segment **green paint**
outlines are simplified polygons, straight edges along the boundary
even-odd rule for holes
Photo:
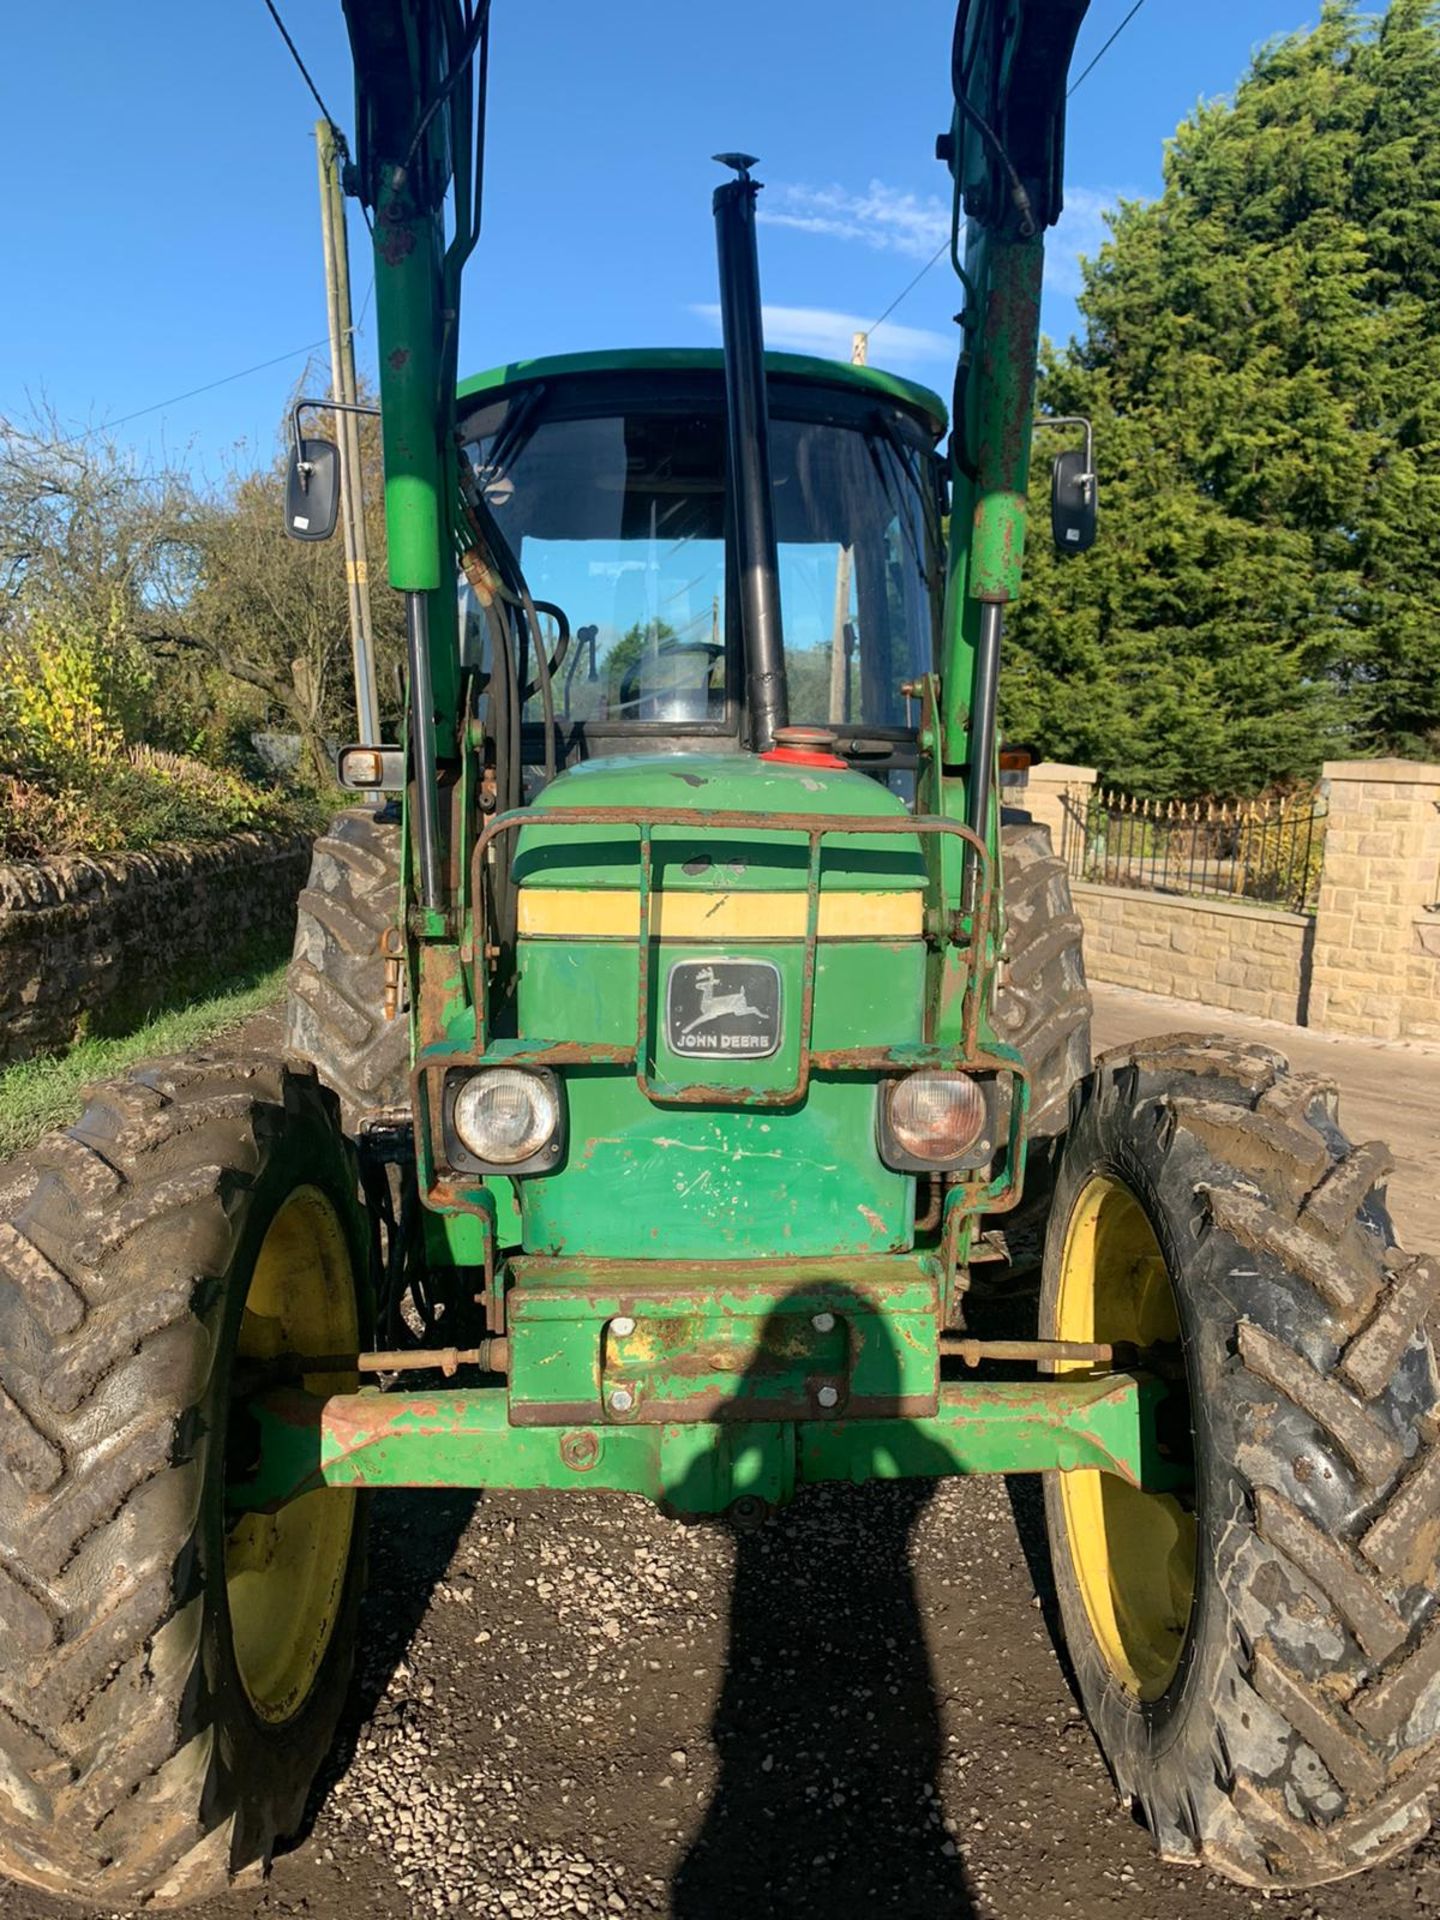
[[[547,810],[563,808],[663,808],[848,816],[904,822],[909,814],[903,802],[880,783],[857,772],[791,765],[737,753],[609,756],[569,770],[538,796],[530,811],[538,821]],[[727,840],[722,819],[709,826],[654,829],[657,858],[665,850],[663,884],[667,890],[730,892],[806,889],[806,844],[796,833],[746,831]],[[568,826],[562,832],[521,829],[516,862],[517,879],[549,887],[636,888],[638,835],[633,826]],[[925,871],[917,837],[897,833],[894,839],[866,836],[826,838],[821,889],[881,890],[919,887]],[[685,873],[685,863],[701,858],[711,863],[703,872]]]
[[[389,580],[398,591],[435,590],[450,581],[447,488],[437,417],[440,330],[436,302],[439,285],[438,235],[434,219],[414,208],[402,188],[387,183],[375,213],[376,325],[381,343],[380,375]]]
[[[1023,568],[1044,240],[1001,241],[972,226],[966,252],[967,296],[963,317],[967,373],[961,389],[963,406],[954,438],[949,558],[941,645],[941,725],[944,763],[959,770],[966,764],[981,602],[1011,602],[1019,596]]]
[[[1026,242],[990,243],[986,249],[985,294],[986,311],[974,381],[973,449],[977,466],[967,587],[971,599],[1014,601],[1020,594],[1026,526],[1044,245],[1038,238]]]
[[[699,372],[723,377],[723,353],[718,349],[624,349],[521,360],[474,375],[458,384],[457,399],[461,402],[484,398],[500,390],[536,381],[552,382],[578,377],[628,372]],[[936,439],[946,430],[947,414],[944,402],[929,389],[877,368],[782,352],[766,352],[766,376],[857,390],[898,401],[919,416]]]
[[[882,1166],[876,1146],[877,1082],[869,1076],[816,1077],[803,1104],[781,1109],[730,1109],[651,1104],[629,1070],[593,1069],[565,1073],[570,1146],[555,1175],[521,1183],[526,1247],[588,1256],[741,1259],[880,1251],[910,1244],[915,1181]],[[525,1034],[635,1044],[637,960],[634,945],[522,941],[519,1006]],[[821,946],[815,992],[815,1046],[884,1044],[920,1041],[924,948],[859,942]],[[781,971],[785,1021],[780,1052],[764,1060],[678,1059],[664,1043],[661,1007],[670,966],[708,951],[688,943],[656,942],[652,949],[652,1071],[664,1078],[707,1081],[721,1088],[785,1086],[793,1082],[797,1064],[801,944],[746,941],[737,950],[773,961]]]
[[[630,1425],[598,1422],[546,1427],[513,1427],[502,1388],[403,1395],[356,1394],[324,1400],[297,1393],[279,1393],[251,1405],[262,1445],[256,1478],[228,1490],[234,1510],[272,1508],[320,1487],[468,1487],[514,1490],[570,1489],[640,1494],[691,1515],[720,1513],[746,1494],[778,1506],[803,1485],[839,1481],[1096,1468],[1159,1492],[1183,1483],[1154,1444],[1155,1410],[1164,1390],[1153,1380],[1120,1374],[1096,1380],[946,1385],[934,1418]]]
[[[524,1245],[587,1257],[744,1258],[862,1253],[909,1246],[915,1181],[882,1165],[876,1143],[877,1082],[869,1076],[818,1077],[802,1105],[754,1111],[653,1103],[627,1068],[567,1072],[569,1151],[555,1175],[522,1183]],[[787,766],[732,754],[595,761],[557,780],[532,809],[537,822],[549,806],[716,808],[715,828],[655,830],[653,889],[661,911],[665,893],[714,895],[718,909],[755,891],[803,894],[807,884],[806,844],[796,834],[723,832],[723,809],[907,820],[903,804],[878,783],[852,772]],[[702,1083],[724,1090],[784,1091],[798,1080],[803,1002],[803,938],[778,938],[762,926],[754,935],[651,942],[642,1064],[655,1086]],[[518,945],[517,1037],[533,1043],[564,1040],[632,1048],[640,1035],[638,939],[523,938]],[[915,939],[818,941],[810,1038],[813,1049],[922,1043],[925,945]],[[772,961],[781,976],[783,1034],[776,1054],[758,1059],[678,1056],[667,1046],[663,1003],[672,966],[737,952]],[[569,826],[560,833],[523,829],[515,868],[523,886],[637,893],[639,885],[638,835],[632,828]],[[821,896],[862,891],[913,896],[925,872],[916,838],[904,833],[826,840],[820,871]]]
[[[903,1259],[769,1262],[750,1269],[745,1283],[702,1284],[695,1274],[687,1285],[670,1261],[625,1263],[620,1277],[584,1260],[517,1264],[511,1311],[510,1418],[516,1424],[605,1419],[616,1389],[629,1395],[624,1421],[710,1420],[721,1403],[762,1419],[795,1418],[815,1410],[817,1390],[827,1384],[846,1407],[865,1410],[902,1400],[918,1412],[933,1409],[938,1383],[938,1263],[925,1255]]]

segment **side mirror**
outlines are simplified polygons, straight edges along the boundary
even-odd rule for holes
[[[1079,554],[1088,551],[1095,544],[1098,521],[1098,484],[1087,449],[1064,451],[1055,458],[1052,469],[1051,517],[1053,541],[1061,554]]]
[[[398,746],[379,744],[375,745],[348,745],[340,749],[335,759],[339,784],[349,791],[403,792],[405,787],[404,750]]]
[[[340,482],[340,459],[338,449],[332,442],[316,439],[299,439],[294,443],[287,473],[285,499],[285,532],[290,538],[302,541],[321,541],[333,536],[338,518]]]

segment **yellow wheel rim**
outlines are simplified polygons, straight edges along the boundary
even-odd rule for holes
[[[1142,1492],[1111,1474],[1089,1469],[1061,1474],[1059,1481],[1067,1553],[1095,1639],[1117,1681],[1142,1701],[1156,1700],[1168,1689],[1180,1663],[1195,1595],[1196,1519],[1174,1496]],[[1153,1227],[1138,1199],[1119,1179],[1097,1175],[1083,1190],[1067,1223],[1054,1310],[1056,1338],[1087,1342],[1127,1341],[1140,1346],[1180,1340],[1180,1329],[1172,1283]]]
[[[356,1515],[356,1495],[328,1490],[309,1494],[272,1515],[245,1515],[226,1536],[225,1576],[235,1658],[249,1700],[261,1719],[276,1726],[293,1718],[307,1700],[332,1638],[347,1574]],[[360,1344],[355,1281],[346,1234],[333,1205],[317,1188],[299,1187],[282,1204],[264,1238],[247,1294],[236,1352],[239,1360],[265,1360],[286,1352],[320,1356],[356,1352]],[[354,1376],[310,1375],[303,1382],[309,1392],[353,1391]]]

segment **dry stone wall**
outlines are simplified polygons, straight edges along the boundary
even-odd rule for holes
[[[228,963],[247,963],[265,951],[282,953],[293,934],[297,896],[308,874],[309,836],[242,833],[209,845],[162,847],[145,852],[0,865],[0,1064],[65,1048],[83,1033],[119,1031],[199,981],[207,986],[222,979]]]

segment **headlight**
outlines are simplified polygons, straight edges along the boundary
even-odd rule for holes
[[[448,1090],[448,1130],[465,1153],[486,1168],[525,1169],[538,1160],[548,1167],[558,1156],[560,1145],[561,1106],[557,1083],[552,1075],[507,1068],[492,1068],[475,1073],[455,1075]]]
[[[882,1100],[881,1153],[890,1165],[907,1170],[941,1169],[980,1163],[990,1156],[989,1104],[983,1087],[969,1075],[922,1070],[890,1084]]]

